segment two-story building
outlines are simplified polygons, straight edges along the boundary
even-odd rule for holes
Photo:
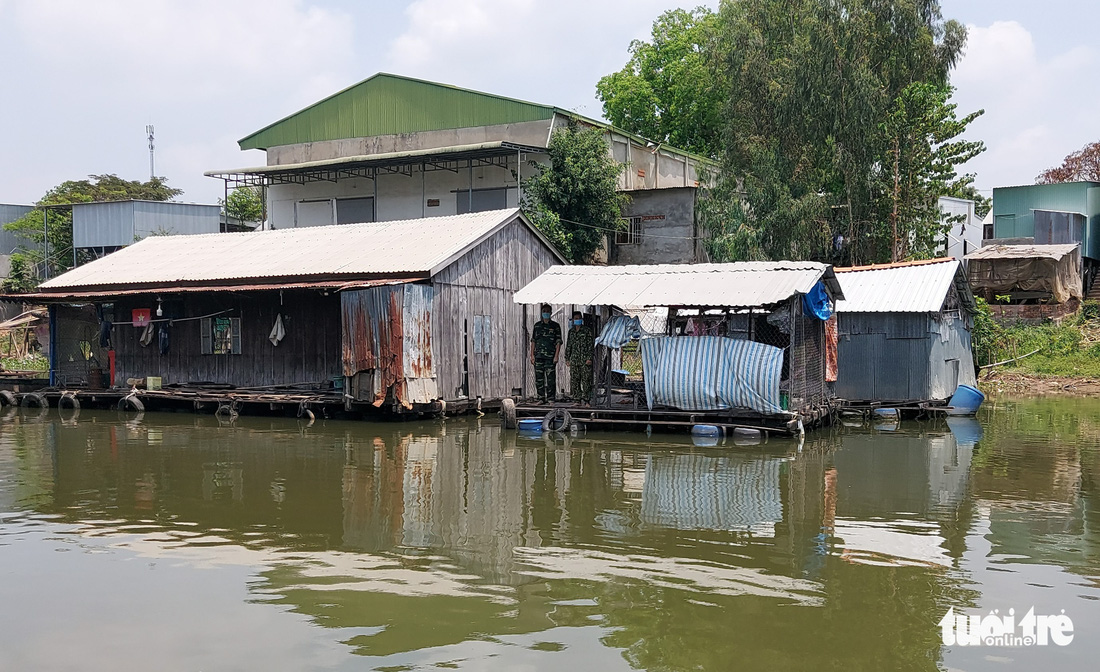
[[[561,108],[381,72],[239,140],[241,149],[260,149],[266,152],[266,166],[207,172],[225,181],[226,191],[241,185],[264,187],[267,194],[269,227],[274,229],[443,216],[520,206],[524,180],[533,174],[532,163],[548,163],[547,146],[554,130],[572,121],[604,129],[610,155],[624,166],[619,187],[633,197],[624,214],[629,227],[610,239],[605,260],[611,263],[688,263],[706,260],[695,216],[696,193],[712,162],[702,157],[637,136]]]

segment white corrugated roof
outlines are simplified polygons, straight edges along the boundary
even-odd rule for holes
[[[838,313],[871,312],[937,312],[941,310],[950,288],[955,281],[961,264],[955,259],[946,259],[928,263],[904,264],[882,267],[869,267],[850,269],[836,268],[836,275],[846,298],[837,302],[836,308]]]
[[[807,293],[823,278],[836,296],[840,292],[830,266],[821,263],[781,261],[777,262],[743,262],[719,264],[678,264],[611,266],[553,266],[514,295],[515,303],[542,304],[611,305],[623,307],[667,306],[704,306],[747,307],[774,304],[785,300],[797,293]]]
[[[221,282],[244,279],[377,276],[388,274],[433,274],[519,215],[518,208],[459,215],[384,222],[284,229],[271,231],[174,236],[154,236],[43,283],[40,290],[185,282]]]

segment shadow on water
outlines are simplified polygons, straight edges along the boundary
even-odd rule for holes
[[[984,607],[984,576],[1004,565],[1052,565],[1088,583],[1098,575],[1093,498],[1100,405],[1073,408],[1030,402],[989,411],[980,419],[902,423],[899,427],[842,426],[798,440],[699,448],[685,436],[614,434],[525,438],[487,420],[378,424],[243,418],[227,424],[207,416],[85,412],[77,417],[10,411],[0,419],[0,556],[30,530],[42,529],[49,539],[74,538],[95,551],[186,568],[181,581],[202,582],[203,572],[238,566],[247,570],[245,605],[296,614],[312,625],[309,637],[367,657],[382,668],[401,669],[497,658],[500,664],[553,668],[577,655],[605,666],[653,669],[728,669],[733,660],[746,669],[933,669],[954,659],[942,648],[936,623],[948,608]],[[100,566],[90,561],[80,568],[95,582]],[[333,667],[356,665],[330,651]]]

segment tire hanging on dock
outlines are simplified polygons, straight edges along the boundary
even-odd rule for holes
[[[144,405],[136,395],[131,394],[119,400],[118,407],[119,411],[132,410],[141,413],[145,411]]]
[[[19,405],[15,396],[14,393],[8,390],[0,390],[0,406],[17,406]]]
[[[37,407],[38,408],[49,409],[49,404],[47,399],[43,394],[35,392],[31,392],[24,394],[20,402],[20,406],[27,408]]]
[[[79,400],[76,398],[75,393],[65,393],[58,399],[58,409],[66,408],[66,404],[74,410],[79,411],[81,407]]]
[[[558,432],[568,431],[573,422],[571,415],[567,410],[560,408],[556,408],[547,413],[542,422],[542,430],[545,432],[549,431]]]
[[[517,426],[517,422],[515,401],[510,398],[504,398],[501,402],[500,414],[502,427],[505,429],[515,429]]]

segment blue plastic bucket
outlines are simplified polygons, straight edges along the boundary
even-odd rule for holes
[[[971,414],[976,413],[985,398],[984,394],[976,388],[968,385],[959,385],[954,394],[947,404],[954,409],[956,413]]]
[[[541,432],[542,428],[542,418],[525,418],[517,421],[517,429],[522,432]]]

